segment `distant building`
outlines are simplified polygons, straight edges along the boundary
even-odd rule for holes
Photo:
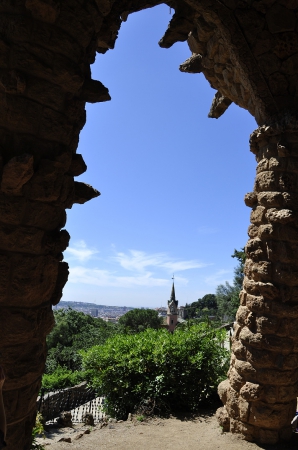
[[[167,315],[167,308],[163,307],[158,308],[154,309],[158,312],[158,316],[161,317],[166,317]]]
[[[185,320],[187,318],[188,314],[187,309],[186,310],[185,306],[180,306],[178,309],[178,314],[180,319]]]
[[[90,315],[93,317],[98,317],[98,309],[90,309]]]

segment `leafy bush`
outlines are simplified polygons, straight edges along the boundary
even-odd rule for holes
[[[211,329],[205,322],[185,329],[177,329],[173,335],[164,329],[158,330],[149,329],[141,333],[133,335],[117,335],[110,339],[103,346],[96,346],[83,353],[83,364],[89,379],[100,395],[106,396],[105,408],[108,413],[119,418],[124,418],[144,399],[153,399],[162,403],[166,402],[172,410],[194,410],[205,401],[210,401],[212,396],[216,391],[218,383],[224,378],[227,370],[228,354],[220,345],[225,336],[225,331]]]
[[[42,387],[48,391],[58,389],[63,389],[67,387],[75,386],[85,380],[85,373],[80,371],[76,371],[72,372],[72,371],[64,367],[58,366],[53,373],[49,374],[44,374],[42,380]]]
[[[37,437],[42,436],[44,437],[44,432],[43,419],[41,413],[38,412],[36,416],[35,426],[33,427],[32,434],[32,440],[31,449],[29,450],[45,450],[45,447],[42,445],[37,443]]]

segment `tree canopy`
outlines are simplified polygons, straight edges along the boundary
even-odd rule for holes
[[[132,310],[121,316],[119,320],[119,324],[121,327],[121,331],[128,333],[138,333],[143,331],[149,328],[155,329],[159,329],[162,323],[163,319],[158,316],[158,312],[154,310],[150,309],[139,309],[137,308]]]
[[[216,297],[218,309],[218,314],[221,319],[234,320],[237,310],[239,306],[239,295],[242,288],[243,281],[244,275],[244,265],[246,256],[243,247],[240,251],[234,250],[232,257],[238,259],[238,264],[234,270],[234,274],[233,285],[231,285],[227,282],[218,286],[216,290]]]
[[[47,338],[48,354],[46,365],[46,373],[52,373],[58,367],[62,367],[71,370],[80,370],[81,366],[81,357],[78,350],[89,348],[94,345],[99,345],[104,343],[106,339],[117,332],[117,328],[114,324],[108,323],[99,318],[94,318],[81,312],[76,311],[70,308],[65,309],[64,308],[54,311],[55,322],[55,326]]]

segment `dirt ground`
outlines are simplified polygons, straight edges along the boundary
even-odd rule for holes
[[[298,434],[293,434],[291,442],[274,445],[260,445],[243,441],[236,435],[222,432],[215,418],[215,409],[203,411],[194,416],[181,415],[180,417],[172,417],[167,419],[153,418],[143,422],[136,420],[120,422],[109,422],[103,426],[99,424],[94,427],[84,426],[76,426],[72,428],[51,428],[46,434],[46,439],[39,439],[46,449],[53,450],[67,449],[72,450],[78,449],[83,450],[108,450],[112,449],[123,450],[206,450],[255,450],[259,449],[274,450],[298,450]],[[59,441],[66,438],[69,442]]]

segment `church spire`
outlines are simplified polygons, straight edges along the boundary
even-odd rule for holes
[[[170,301],[175,301],[176,303],[175,292],[174,281],[173,281],[171,294]]]
[[[172,278],[173,280],[173,282],[172,287],[170,301],[169,299],[168,304],[174,303],[176,306],[177,308],[178,304],[178,300],[177,302],[175,294],[174,277],[174,274]]]

